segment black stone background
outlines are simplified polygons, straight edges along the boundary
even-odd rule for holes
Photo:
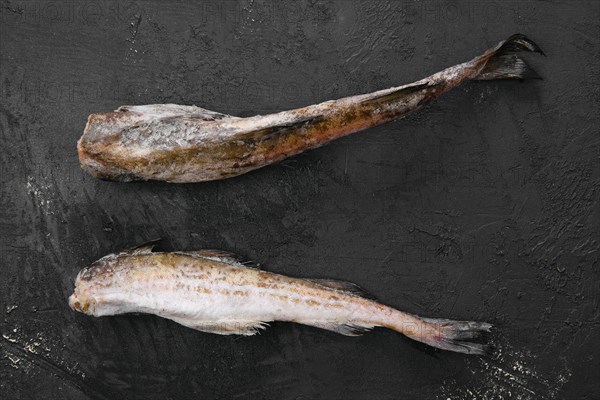
[[[599,290],[599,43],[600,2],[566,2],[320,1],[239,2],[129,1],[1,1],[0,43],[1,225],[0,312],[0,399],[185,399],[189,398],[300,399],[598,399],[600,395],[598,302]],[[276,165],[227,181],[180,185],[155,182],[124,184],[98,181],[80,171],[75,147],[89,113],[109,111],[123,104],[173,103],[192,104],[241,116],[263,114],[410,82],[469,59],[515,32],[527,33],[549,56],[525,55],[545,80],[525,82],[478,82],[466,84],[409,118],[347,137]],[[489,321],[496,325],[494,357],[481,358],[438,351],[381,328],[356,339],[300,325],[276,323],[256,337],[225,337],[200,333],[154,316],[87,317],[66,306],[76,272],[96,258],[156,237],[163,237],[162,250],[221,248],[262,263],[266,269],[295,276],[347,279],[368,289],[384,303],[425,316]]]

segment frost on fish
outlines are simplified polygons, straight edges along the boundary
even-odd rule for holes
[[[451,67],[412,84],[381,90],[373,93],[333,100],[293,110],[267,115],[241,118],[196,107],[167,104],[136,106],[123,106],[113,112],[90,115],[82,137],[77,144],[82,169],[101,179],[121,181],[148,180],[162,180],[170,182],[198,182],[234,177],[316,147],[343,136],[403,117],[435,99],[452,88],[468,80],[520,79],[540,77],[514,52],[525,51],[543,53],[537,45],[523,35],[512,36],[473,60]]]
[[[293,322],[332,331],[347,336],[357,336],[376,327],[385,327],[399,332],[413,339],[441,349],[470,354],[483,354],[489,349],[483,344],[472,341],[482,333],[489,332],[491,325],[486,323],[421,318],[381,304],[356,285],[348,282],[328,279],[300,279],[272,273],[250,266],[231,253],[218,250],[207,250],[172,252],[153,252],[154,241],[118,253],[110,254],[93,263],[78,274],[74,292],[68,300],[71,308],[89,315],[104,316],[131,313],[148,313],[170,319],[182,325],[199,331],[224,335],[253,335],[264,329],[273,321]]]

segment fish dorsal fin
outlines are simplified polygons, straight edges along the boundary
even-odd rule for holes
[[[234,253],[222,250],[214,249],[201,249],[203,250],[190,251],[190,253],[193,253],[198,256],[206,258],[211,258],[209,257],[218,258],[225,258],[235,260],[238,262],[242,262],[241,257]]]
[[[261,139],[265,139],[277,136],[278,135],[288,133],[301,128],[309,126],[311,124],[317,123],[325,119],[322,114],[321,115],[313,116],[286,123],[280,123],[275,125],[248,131],[243,131],[236,136],[236,139],[244,140]]]
[[[310,281],[317,284],[343,292],[345,292],[357,296],[369,299],[375,299],[375,297],[370,293],[353,283],[345,281],[330,279],[307,279]]]
[[[436,86],[436,84],[431,84],[429,82],[425,83],[417,84],[412,84],[404,86],[397,89],[384,94],[373,97],[368,98],[362,101],[361,100],[361,104],[368,105],[381,105],[386,103],[423,90],[427,88]]]
[[[134,255],[139,255],[152,253],[152,249],[159,243],[161,239],[156,239],[149,241],[131,248],[125,250],[120,253],[121,254]]]
[[[152,119],[156,118],[165,119],[174,119],[178,118],[192,120],[212,121],[229,118],[238,118],[233,116],[217,112],[194,106],[188,106],[172,104],[150,104],[152,105],[122,106],[115,111],[120,112],[130,112],[139,115],[143,118],[147,118]]]
[[[229,265],[238,267],[247,268],[259,268],[259,264],[251,261],[246,260],[237,254],[221,250],[213,249],[205,249],[193,251],[181,252],[180,253],[192,256],[211,260],[225,263]]]

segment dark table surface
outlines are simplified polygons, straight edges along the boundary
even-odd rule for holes
[[[308,399],[599,399],[599,279],[600,215],[599,62],[600,2],[566,2],[320,1],[242,2],[122,1],[1,1],[0,74],[1,195],[0,200],[0,398],[5,399],[183,399],[187,398]],[[525,55],[544,81],[467,83],[409,118],[347,137],[327,146],[234,179],[201,184],[111,183],[93,179],[80,170],[75,147],[89,113],[113,110],[121,104],[188,103],[239,116],[263,114],[410,82],[468,59],[517,31],[529,35],[549,56]],[[262,263],[265,269],[296,276],[341,278],[361,285],[389,305],[425,316],[489,321],[496,325],[493,356],[481,358],[434,350],[383,328],[355,339],[300,325],[276,323],[256,337],[225,337],[200,333],[161,318],[139,315],[93,318],[71,311],[66,304],[77,271],[100,256],[161,236],[163,250],[221,248]]]

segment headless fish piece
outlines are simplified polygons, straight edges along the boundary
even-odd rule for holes
[[[423,318],[400,311],[368,298],[362,290],[352,283],[334,280],[292,278],[250,267],[231,254],[216,250],[205,250],[185,252],[152,252],[153,242],[123,252],[107,255],[83,270],[77,275],[74,292],[69,299],[69,305],[74,310],[97,317],[130,313],[147,313],[170,319],[180,324],[200,331],[224,335],[254,335],[273,321],[286,321],[317,327],[349,336],[356,336],[375,327],[385,327],[401,333],[413,339],[441,349],[470,354],[483,354],[489,349],[486,345],[470,341],[484,332],[489,332],[491,325],[487,323]]]
[[[83,134],[78,143],[79,158],[82,168],[97,178],[116,181],[159,180],[170,182],[196,182],[222,179],[237,176],[320,146],[343,136],[401,118],[429,103],[456,86],[469,80],[522,79],[539,77],[524,61],[513,53],[523,51],[543,53],[537,45],[523,35],[517,34],[470,61],[449,68],[411,84],[326,102],[297,109],[266,115],[241,118],[196,107],[171,104],[160,104],[137,106],[123,106],[113,112],[90,115]]]

